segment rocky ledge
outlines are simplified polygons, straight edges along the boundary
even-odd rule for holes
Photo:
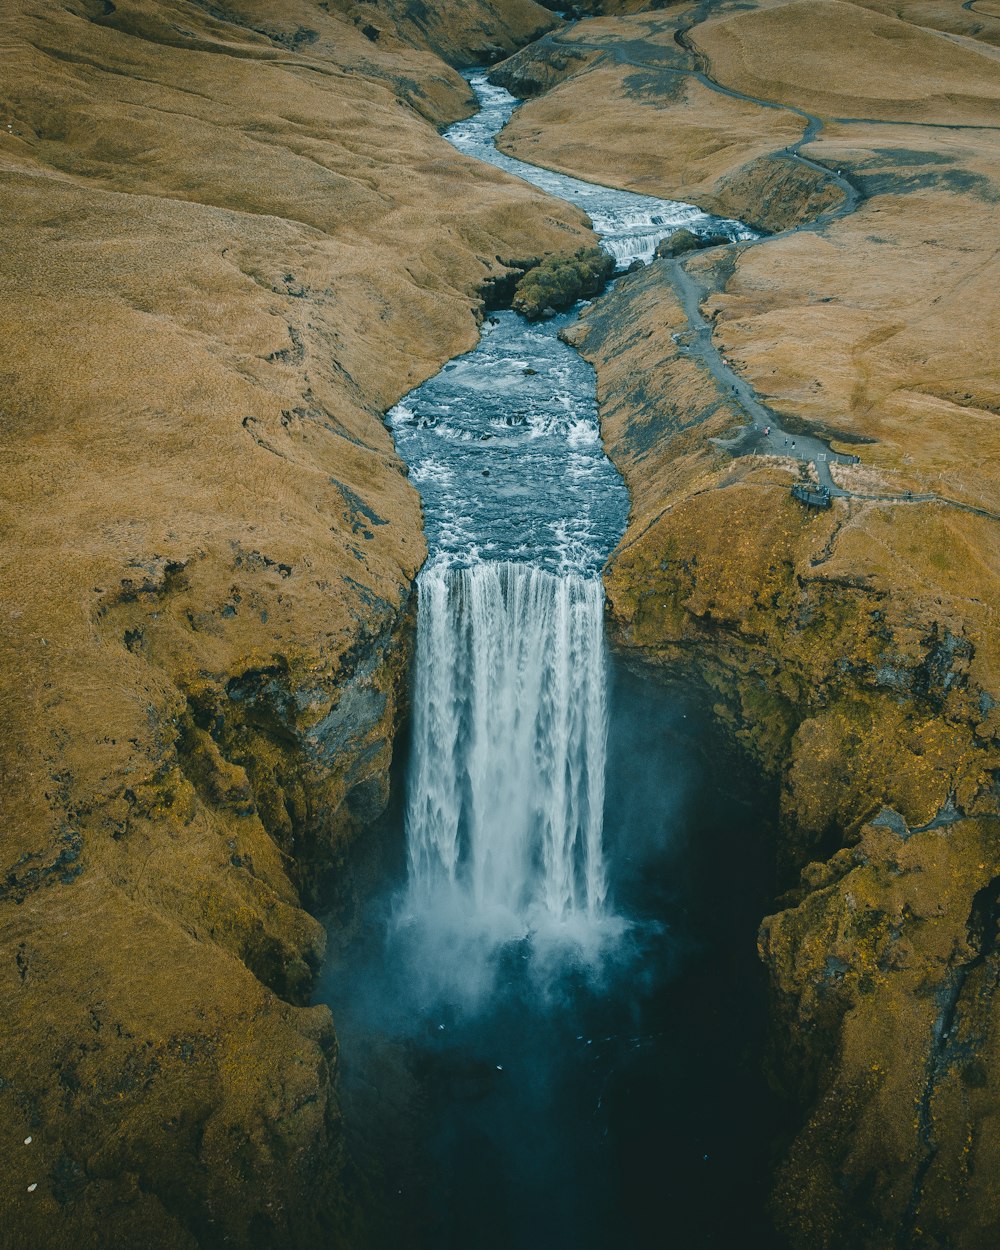
[[[7,6],[0,137],[4,365],[0,756],[4,774],[0,890],[0,1106],[6,1166],[0,1206],[5,1245],[118,1247],[364,1245],[344,1196],[343,1142],[335,1084],[337,1046],[329,1011],[306,1005],[325,935],[310,910],[321,887],[345,889],[344,858],[382,808],[408,650],[411,581],[424,556],[419,507],[381,416],[407,390],[475,341],[482,291],[508,256],[540,256],[594,244],[580,214],[456,153],[436,132],[474,107],[466,82],[445,63],[513,49],[557,20],[530,0],[443,7],[260,0],[192,4],[163,0],[68,0]]]
[[[560,52],[559,83],[517,112],[502,142],[514,155],[635,190],[693,200],[776,231],[762,243],[690,252],[627,276],[586,312],[572,339],[597,368],[605,439],[633,494],[628,532],[605,573],[613,634],[634,660],[695,683],[762,770],[780,782],[780,854],[786,891],[758,937],[773,990],[774,1074],[801,1117],[775,1177],[774,1212],[782,1232],[799,1248],[991,1247],[1000,1210],[996,1072],[1000,1061],[998,898],[1000,891],[1000,679],[995,626],[998,531],[995,443],[1000,379],[975,346],[996,322],[996,150],[1000,110],[995,57],[1000,21],[943,4],[920,6],[919,26],[863,3],[707,5],[580,24],[521,52],[513,67]],[[789,487],[829,476],[829,509],[808,511]]]

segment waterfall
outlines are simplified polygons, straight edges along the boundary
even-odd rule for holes
[[[507,563],[483,563],[461,569],[437,562],[420,575],[413,748],[407,818],[410,909],[418,914],[440,905],[511,937],[565,923],[599,919],[607,894],[602,835],[607,724],[602,582],[596,577],[552,574],[537,567]]]
[[[558,335],[574,312],[528,328],[510,311],[491,316],[475,351],[455,359],[388,413],[394,439],[423,498],[430,561],[418,580],[418,636],[406,818],[409,873],[395,925],[410,980],[422,984],[423,1002],[483,1000],[505,959],[529,959],[533,972],[580,970],[599,976],[629,923],[605,905],[608,886],[602,838],[607,721],[601,568],[624,531],[629,506],[624,484],[601,446],[593,371]],[[449,128],[445,136],[458,148],[586,211],[618,267],[652,259],[657,242],[681,225],[747,238],[742,224],[710,217],[693,206],[606,187],[530,165],[498,151],[493,141],[518,102],[479,71],[469,74],[482,110]]]
[[[647,265],[652,259],[657,245],[665,235],[661,228],[641,234],[636,234],[620,238],[603,240],[603,248],[615,259],[617,269],[625,268],[638,259]]]
[[[594,228],[602,237],[602,247],[615,259],[617,268],[622,269],[638,259],[646,265],[652,261],[657,243],[682,225],[686,226],[703,218],[703,214],[687,206],[670,204],[662,201],[652,201],[649,207],[617,206],[596,209],[592,215]]]

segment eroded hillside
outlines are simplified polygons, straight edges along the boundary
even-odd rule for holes
[[[0,1084],[6,1166],[2,1211],[5,1243],[62,1246],[358,1244],[342,1200],[335,1041],[327,1009],[305,1007],[324,932],[301,903],[384,805],[410,583],[424,553],[418,504],[380,419],[387,405],[475,339],[480,288],[511,259],[591,242],[578,213],[455,153],[434,129],[471,109],[467,84],[429,48],[460,61],[485,45],[509,50],[555,20],[528,0],[439,10],[429,32],[403,21],[367,32],[354,9],[299,0],[198,4],[167,0],[5,4],[0,118],[3,362],[2,850],[3,1048]]]
[[[683,5],[619,20],[600,19],[549,35],[499,68],[498,79],[537,97],[516,114],[501,143],[514,155],[626,188],[692,200],[775,233],[757,245],[692,253],[631,276],[585,314],[574,340],[597,366],[606,440],[633,493],[630,529],[606,572],[612,619],[620,645],[674,673],[698,673],[717,712],[782,785],[783,854],[789,893],[761,931],[761,952],[771,971],[777,1027],[776,1076],[811,1111],[780,1168],[775,1201],[780,1224],[799,1247],[991,1246],[1000,1210],[996,1082],[1000,1033],[996,1000],[1000,671],[997,650],[999,376],[990,351],[997,329],[1000,67],[994,45],[1000,25],[982,6],[822,4]],[[809,513],[788,489],[818,471],[795,440],[820,435],[860,464],[823,466],[836,488],[831,508]]]

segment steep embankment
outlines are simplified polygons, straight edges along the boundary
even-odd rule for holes
[[[351,21],[368,39],[384,48],[400,42],[408,47],[430,49],[451,65],[486,65],[540,36],[559,22],[549,8],[558,6],[543,6],[533,0],[465,0],[460,4],[429,3],[418,0],[331,0],[332,7]]]
[[[589,24],[545,40],[500,69],[517,76],[558,54],[557,86],[519,111],[505,136],[513,154],[639,190],[685,196],[785,232],[757,245],[698,253],[684,263],[703,290],[715,348],[786,428],[825,435],[862,464],[831,471],[850,496],[810,515],[788,493],[803,469],[750,432],[734,458],[718,444],[748,420],[739,392],[723,391],[695,349],[677,262],[662,261],[626,279],[586,314],[575,341],[598,368],[606,438],[634,496],[629,532],[606,572],[612,620],[620,644],[651,662],[700,677],[719,714],[782,785],[783,855],[791,891],[760,933],[774,988],[777,1074],[807,1113],[776,1180],[778,1218],[797,1247],[992,1246],[1000,1213],[996,1082],[1000,1053],[998,918],[1000,669],[996,634],[1000,381],[989,348],[997,333],[1000,82],[994,48],[833,0],[737,7],[700,25],[701,9]],[[849,214],[844,178],[861,200]],[[935,26],[955,25],[941,4]]]
[[[418,506],[380,417],[399,395],[474,340],[479,288],[511,258],[592,242],[575,211],[456,154],[432,128],[470,110],[467,84],[432,54],[404,45],[407,30],[368,32],[306,0],[201,5],[160,0],[9,6],[3,32],[0,217],[3,344],[2,863],[2,1111],[5,1178],[0,1208],[5,1245],[132,1246],[362,1244],[340,1205],[340,1131],[332,1077],[337,1055],[328,1011],[304,1007],[324,936],[301,902],[384,804],[410,581],[424,553]],[[458,58],[488,37],[510,48],[553,20],[535,5],[481,3],[438,18],[430,42]]]

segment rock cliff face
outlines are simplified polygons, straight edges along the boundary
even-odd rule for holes
[[[776,1178],[775,1215],[796,1248],[985,1247],[995,1243],[1000,1215],[996,1069],[1000,1059],[998,733],[996,441],[1000,377],[984,360],[981,335],[995,325],[996,214],[997,65],[991,44],[1000,20],[957,18],[948,5],[893,6],[906,21],[861,4],[772,4],[707,7],[580,25],[519,55],[522,62],[571,45],[588,58],[515,116],[504,141],[516,155],[638,190],[692,199],[785,233],[756,245],[696,253],[628,276],[586,313],[573,339],[597,368],[606,442],[633,492],[631,523],[606,575],[613,633],[636,658],[694,680],[762,767],[781,781],[782,856],[788,891],[759,934],[775,1004],[775,1074],[806,1113]],[[832,470],[843,493],[829,510],[810,514],[788,492],[803,468],[746,427],[742,393],[720,385],[697,348],[691,289],[716,351],[788,431],[824,434],[862,463]]]
[[[305,1006],[324,936],[305,904],[383,807],[408,637],[409,586],[424,554],[418,506],[379,417],[397,397],[473,341],[482,292],[510,283],[509,258],[575,252],[594,240],[573,210],[457,155],[434,132],[472,107],[465,83],[445,62],[494,58],[555,24],[530,0],[460,4],[27,0],[8,6],[0,130],[4,360],[0,754],[4,811],[0,892],[0,1105],[7,1165],[0,1218],[11,1245],[136,1247],[365,1245],[346,1192],[330,1013]],[[1000,18],[945,3],[779,3],[600,18],[549,36],[500,70],[512,89],[544,94],[516,115],[507,140],[518,155],[617,185],[687,198],[782,234],[760,246],[703,252],[629,276],[583,320],[578,343],[598,367],[607,441],[633,492],[631,527],[607,574],[617,639],[645,661],[693,676],[758,764],[780,779],[787,895],[759,935],[774,987],[777,1076],[808,1111],[776,1181],[779,1218],[796,1247],[995,1246],[998,1209],[998,731],[996,431],[1000,386],[995,367]],[[688,349],[692,327],[683,263],[719,349],[789,430],[823,433],[863,462],[834,472],[846,493],[824,514],[807,515],[788,493],[799,466],[737,439],[745,414]]]
[[[480,289],[505,268],[500,259],[589,246],[594,240],[575,211],[456,154],[434,130],[472,107],[466,83],[420,43],[419,22],[374,38],[328,4],[72,0],[8,6],[0,99],[3,491],[0,725],[4,815],[0,883],[0,1104],[6,1165],[0,1212],[6,1244],[59,1246],[364,1245],[343,1201],[335,1039],[327,1009],[306,1007],[323,929],[304,908],[321,878],[336,877],[348,846],[382,809],[407,647],[410,582],[424,555],[418,503],[380,418],[390,403],[475,339]],[[486,36],[509,48],[553,18],[527,2],[436,9],[429,43],[459,58]]]

